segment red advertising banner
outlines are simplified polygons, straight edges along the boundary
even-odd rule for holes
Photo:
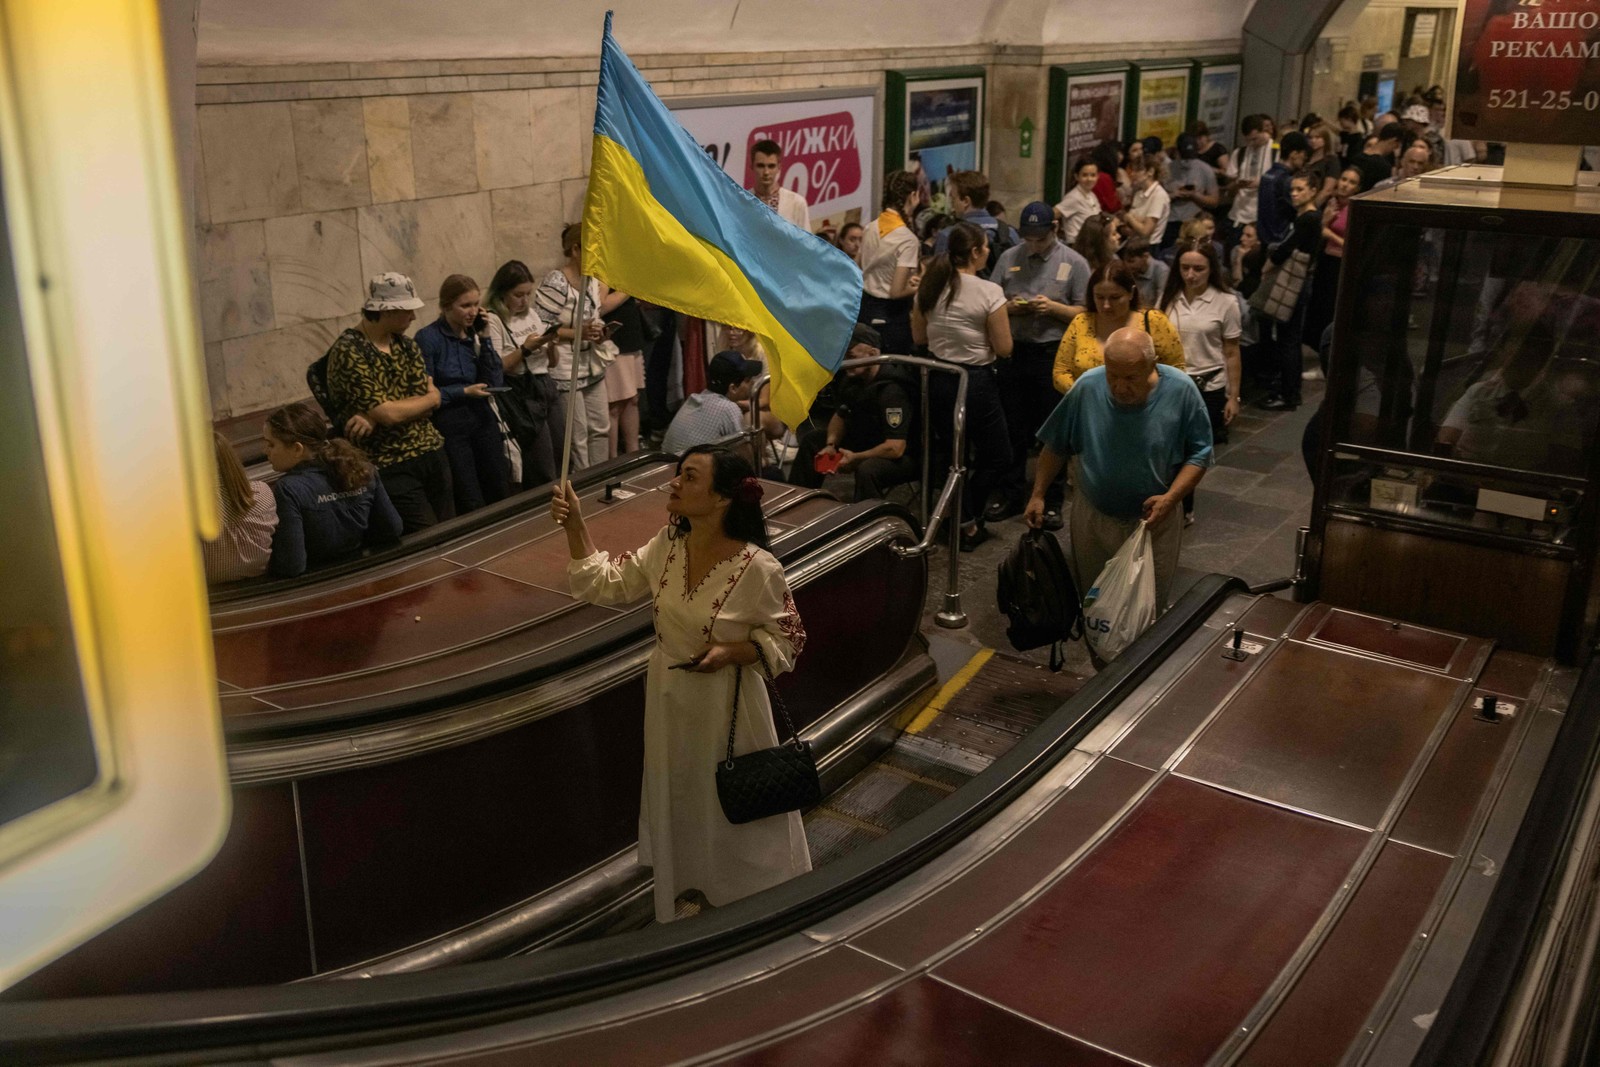
[[[1461,13],[1462,25],[1452,131],[1455,138],[1505,142],[1580,145],[1600,144],[1600,3],[1595,0],[1547,0],[1531,6],[1527,0],[1466,0]]]
[[[745,187],[753,187],[756,180],[750,148],[759,141],[771,140],[782,148],[783,169],[782,183],[795,188],[812,204],[825,203],[853,193],[860,187],[862,176],[855,118],[847,110],[797,120],[764,124],[750,131],[746,142]]]

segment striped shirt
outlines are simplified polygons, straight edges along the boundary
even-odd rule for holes
[[[226,498],[222,502],[223,529],[216,541],[202,542],[202,555],[207,584],[257,577],[265,573],[270,559],[273,534],[279,522],[273,490],[265,482],[251,482],[252,502],[247,511],[240,513]]]

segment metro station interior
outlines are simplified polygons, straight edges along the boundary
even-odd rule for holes
[[[212,430],[265,479],[264,414],[307,397],[306,365],[356,322],[369,275],[399,271],[426,297],[455,272],[486,278],[507,258],[557,268],[563,227],[584,213],[603,5],[97,0],[57,7],[0,0],[0,406],[0,988],[0,1063],[569,1064],[1573,1065],[1600,1061],[1600,447],[1599,103],[1561,129],[1530,114],[1526,143],[1448,134],[1472,156],[1350,197],[1326,345],[1305,338],[1303,403],[1241,408],[1197,493],[1170,605],[1115,659],[1010,647],[995,576],[1026,526],[1008,516],[974,552],[960,542],[961,459],[879,499],[854,501],[844,481],[809,489],[763,469],[758,499],[806,638],[795,669],[774,684],[816,760],[823,799],[802,814],[811,870],[730,904],[682,898],[673,922],[657,921],[639,830],[656,617],[648,597],[610,606],[576,597],[548,481],[298,576],[205,583],[200,545],[221,527]],[[874,225],[883,178],[918,151],[983,171],[1011,219],[1068,191],[1077,86],[1116,85],[1117,135],[1210,121],[1228,146],[1246,116],[1332,115],[1364,96],[1403,112],[1408,91],[1441,85],[1454,120],[1471,19],[1514,17],[1499,1],[1243,0],[840,5],[618,3],[614,33],[655,90],[710,152],[741,107],[777,123],[822,108],[857,154],[816,173],[812,226]],[[571,474],[592,541],[613,554],[646,544],[665,524],[679,459],[647,443]],[[967,133],[917,141],[916,86],[944,93],[939,125]],[[1570,70],[1575,111],[1600,80],[1593,57]],[[706,373],[678,367],[669,385],[680,401]],[[713,346],[695,340],[677,358],[704,364]]]

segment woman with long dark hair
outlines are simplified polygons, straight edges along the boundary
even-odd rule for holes
[[[264,423],[267,462],[282,476],[272,485],[279,521],[272,540],[271,575],[291,578],[331,561],[357,553],[361,548],[396,541],[402,533],[401,519],[368,458],[345,439],[330,439],[323,413],[307,401],[274,410]]]
[[[532,304],[536,285],[529,267],[520,260],[509,260],[496,271],[484,301],[489,312],[488,337],[501,359],[506,381],[514,390],[502,397],[502,412],[521,449],[523,465],[522,485],[533,486],[554,481],[558,475],[556,436],[563,431],[564,408],[549,371],[556,358],[555,337]]]
[[[570,481],[552,498],[552,518],[566,530],[570,555],[569,579],[574,596],[592,603],[621,604],[651,595],[656,637],[647,672],[643,778],[639,835],[640,862],[653,869],[656,921],[672,922],[680,896],[721,906],[810,870],[809,853],[799,812],[790,812],[738,825],[728,823],[718,800],[713,768],[725,754],[736,683],[740,702],[733,748],[739,755],[779,744],[764,681],[792,668],[807,638],[779,562],[768,552],[761,485],[747,459],[721,446],[696,446],[686,451],[670,484],[669,523],[642,548],[614,556],[595,549]]]
[[[1241,349],[1242,322],[1239,302],[1234,295],[1210,239],[1204,237],[1180,240],[1176,249],[1178,254],[1160,306],[1180,336],[1186,371],[1201,392],[1211,423],[1214,445],[1228,442],[1228,426],[1238,414],[1242,388]],[[1185,495],[1183,505],[1186,525],[1193,523],[1193,493]]]
[[[884,181],[881,213],[861,234],[858,261],[862,269],[864,291],[857,320],[878,329],[882,342],[881,351],[905,355],[913,351],[910,323],[912,298],[917,289],[921,245],[911,225],[914,210],[920,196],[916,176],[906,171],[894,171]]]
[[[1136,278],[1129,267],[1118,259],[1093,273],[1089,283],[1090,309],[1075,317],[1065,333],[1057,351],[1053,371],[1053,383],[1059,392],[1066,393],[1084,372],[1104,364],[1104,347],[1113,333],[1124,328],[1140,329],[1151,336],[1158,361],[1180,370],[1185,369],[1184,352],[1178,333],[1161,310],[1142,307]]]
[[[979,275],[987,263],[989,247],[983,229],[963,221],[950,228],[947,251],[938,255],[924,273],[912,312],[912,334],[918,344],[926,344],[935,358],[965,367],[967,374],[966,415],[966,446],[970,459],[962,509],[961,550],[970,552],[990,536],[983,521],[989,495],[1001,483],[1011,463],[1010,435],[999,391],[995,360],[1011,357],[1012,337],[1003,288]],[[950,426],[957,393],[957,379],[953,374],[932,374],[929,385],[935,427]]]
[[[1122,244],[1121,232],[1115,217],[1106,213],[1089,217],[1083,221],[1075,239],[1068,242],[1089,264],[1092,271],[1100,270],[1116,260]]]
[[[1094,158],[1088,155],[1081,155],[1073,162],[1070,174],[1072,184],[1056,207],[1060,214],[1063,239],[1070,243],[1075,241],[1085,221],[1102,213],[1104,209],[1096,193],[1096,188],[1101,172]]]
[[[446,456],[450,466],[457,515],[463,514],[509,496],[509,468],[490,390],[505,385],[501,357],[488,340],[489,317],[481,310],[479,285],[467,275],[452,274],[442,282],[439,297],[440,317],[415,335],[426,369],[440,393],[441,405],[433,415],[433,423],[443,437]]]

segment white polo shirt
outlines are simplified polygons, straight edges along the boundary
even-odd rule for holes
[[[1242,333],[1239,302],[1232,296],[1210,285],[1198,299],[1191,302],[1182,290],[1165,313],[1179,334],[1182,344],[1186,371],[1193,377],[1201,380],[1203,389],[1207,392],[1227,388],[1224,344],[1225,340],[1237,340]]]

